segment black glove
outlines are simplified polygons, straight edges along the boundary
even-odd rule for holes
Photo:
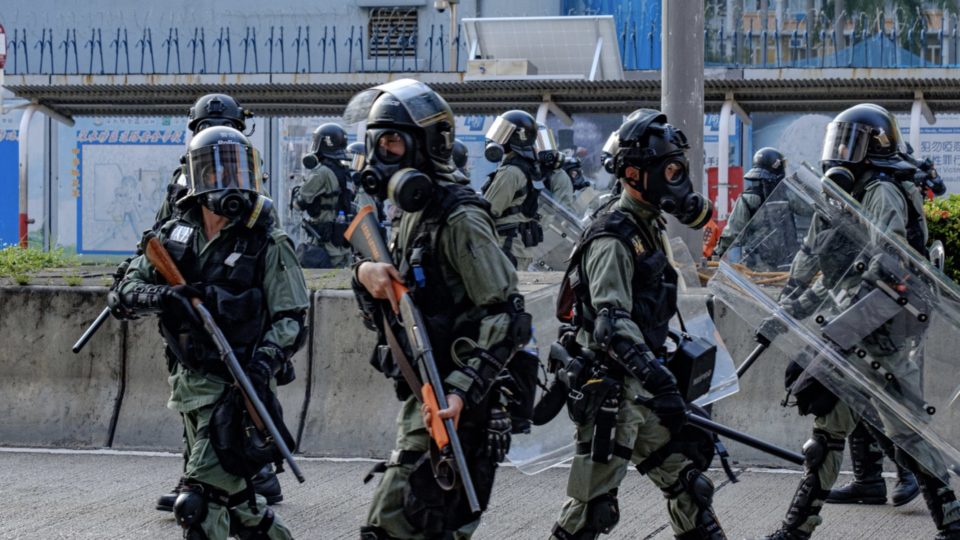
[[[759,343],[767,346],[778,336],[787,332],[787,327],[777,316],[770,316],[763,320],[755,332],[755,340]]]
[[[195,325],[202,326],[202,322],[196,312],[191,302],[192,298],[204,299],[203,293],[199,290],[189,285],[184,284],[173,286],[165,286],[162,290],[160,298],[161,307],[165,314],[172,314],[176,317],[188,320]]]
[[[512,423],[509,415],[506,410],[500,407],[496,407],[491,410],[487,426],[487,436],[485,452],[490,457],[497,463],[503,462],[510,448]]]
[[[299,209],[298,199],[301,186],[297,185],[292,188],[290,193],[289,208],[291,211],[295,209]]]
[[[261,348],[256,351],[251,360],[246,367],[245,371],[259,397],[261,397],[270,391],[270,382],[279,367],[279,361],[274,359],[271,355]]]
[[[666,428],[673,434],[677,434],[684,426],[687,422],[686,409],[686,405],[683,399],[675,387],[673,391],[655,395],[647,401],[647,404],[659,418],[662,425]]]

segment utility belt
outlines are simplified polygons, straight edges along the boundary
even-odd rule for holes
[[[507,225],[497,227],[497,234],[505,239],[505,247],[511,244],[514,238],[519,237],[525,247],[534,247],[543,242],[544,238],[543,228],[537,220],[530,221]]]
[[[349,221],[344,223],[330,222],[315,223],[311,221],[305,220],[301,223],[307,231],[307,233],[321,243],[329,243],[336,247],[349,247],[349,243],[344,236],[349,226]]]

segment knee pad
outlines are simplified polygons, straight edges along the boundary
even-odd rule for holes
[[[185,529],[199,529],[208,512],[208,501],[202,494],[191,486],[185,486],[181,491],[174,504],[173,510],[175,519],[180,526]]]
[[[839,439],[833,438],[824,432],[814,429],[812,438],[805,442],[802,448],[802,452],[804,457],[804,465],[809,470],[817,470],[825,461],[829,452],[834,451],[844,452],[845,444],[844,439]]]
[[[263,517],[259,523],[252,527],[247,527],[243,526],[239,519],[235,517],[231,514],[231,525],[235,522],[237,525],[235,535],[239,540],[269,540],[268,531],[272,526],[276,516],[270,508],[266,508]]]
[[[691,497],[700,510],[705,510],[711,508],[715,487],[712,481],[698,469],[687,467],[681,476],[685,491],[689,493]]]
[[[615,526],[619,522],[620,514],[616,490],[603,494],[589,501],[587,511],[589,527],[603,534],[608,534]]]

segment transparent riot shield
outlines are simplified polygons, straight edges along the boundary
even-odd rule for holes
[[[583,220],[548,194],[541,190],[539,198],[539,207],[540,223],[543,229],[543,241],[531,250],[535,268],[542,271],[565,271],[570,253],[585,227]]]
[[[682,241],[676,239],[671,242],[675,268],[682,277],[678,307],[688,333],[714,342],[717,346],[710,387],[695,403],[704,406],[735,393],[739,388],[733,361],[709,316],[706,303],[707,291],[700,284],[692,257]],[[531,434],[514,436],[508,456],[516,467],[526,474],[534,474],[573,458],[575,451],[575,428],[564,407],[550,422],[540,426],[533,426]],[[526,310],[533,315],[536,341],[539,345],[539,354],[542,364],[546,367],[551,344],[557,340],[560,324],[555,315],[559,285],[552,285],[526,295]],[[671,325],[674,330],[680,330],[679,320],[675,318]]]
[[[792,389],[799,390],[812,378],[830,390],[872,426],[882,432],[929,471],[943,478],[960,463],[960,413],[955,402],[960,390],[960,360],[955,352],[960,345],[960,288],[905,243],[895,228],[899,222],[886,208],[899,197],[899,188],[891,182],[873,187],[862,206],[829,181],[816,184],[789,177],[779,185],[781,200],[787,197],[813,216],[801,246],[794,252],[788,280],[772,280],[762,268],[751,267],[749,258],[734,262],[724,257],[708,288],[751,326],[758,329],[784,356],[805,368]],[[763,205],[735,243],[744,252],[777,240],[767,229],[791,217],[779,207]],[[868,214],[864,208],[871,208],[879,217]]]

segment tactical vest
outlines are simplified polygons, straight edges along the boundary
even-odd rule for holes
[[[341,164],[328,158],[324,158],[320,166],[324,166],[330,169],[335,175],[337,179],[339,187],[339,192],[336,197],[329,195],[322,195],[315,197],[311,203],[304,208],[308,215],[313,218],[319,217],[323,211],[333,211],[335,215],[342,211],[346,217],[354,215],[352,202],[353,200],[353,194],[349,187],[350,175],[348,170],[344,168]]]
[[[231,345],[241,366],[249,362],[267,326],[269,316],[263,286],[265,256],[270,242],[269,227],[258,226],[253,229],[236,226],[231,229],[231,240],[217,242],[201,268],[194,246],[194,235],[201,233],[198,227],[179,219],[167,223],[162,232],[163,243],[187,283],[203,291],[205,305]],[[161,313],[160,322],[161,332],[172,354],[184,367],[201,374],[210,373],[229,380],[229,373],[216,347],[203,328],[193,326],[187,321]]]
[[[924,257],[928,257],[928,253],[924,231],[924,219],[923,208],[915,206],[913,199],[903,186],[901,181],[883,171],[874,171],[872,177],[865,182],[862,188],[854,194],[854,198],[859,202],[863,201],[867,188],[875,182],[886,182],[894,186],[904,198],[907,211],[906,230],[906,240],[911,247]]]
[[[666,342],[670,320],[677,311],[677,274],[668,261],[662,248],[652,234],[632,221],[622,209],[615,208],[598,216],[586,229],[574,249],[562,289],[571,288],[575,301],[577,323],[588,332],[593,332],[596,315],[592,302],[583,266],[583,254],[590,243],[599,238],[609,237],[617,239],[633,254],[634,271],[631,281],[633,295],[630,316],[642,332],[647,346],[654,352]],[[564,297],[566,291],[561,290],[560,297]],[[662,223],[658,223],[658,228],[663,228]]]
[[[452,212],[464,205],[474,205],[489,214],[491,205],[469,188],[458,184],[449,184],[435,187],[435,199],[423,210],[419,221],[409,236],[402,253],[397,245],[393,247],[393,259],[400,262],[399,270],[412,294],[414,302],[424,316],[427,330],[441,375],[445,376],[455,368],[450,356],[450,346],[456,338],[463,337],[477,339],[482,318],[496,311],[496,307],[488,307],[475,318],[457,321],[466,313],[478,307],[466,296],[457,303],[447,288],[442,263],[444,255],[440,253],[439,239]]]
[[[511,165],[519,168],[526,178],[526,182],[513,196],[512,200],[523,198],[520,204],[506,208],[500,216],[502,218],[519,213],[531,219],[537,216],[539,204],[539,191],[534,184],[534,179],[540,176],[534,164],[518,155],[514,155],[502,162],[495,171],[489,174],[487,180],[481,188],[481,193],[486,194],[497,174],[506,167]]]

